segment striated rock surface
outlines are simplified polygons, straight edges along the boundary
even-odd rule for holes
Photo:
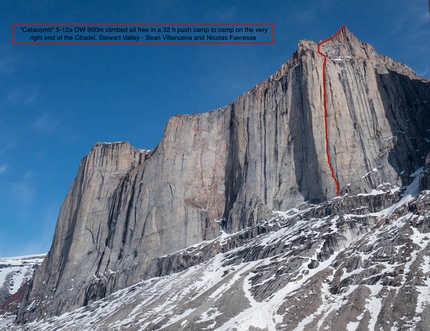
[[[81,164],[76,178],[61,208],[51,250],[29,285],[19,309],[18,322],[23,323],[39,318],[52,316],[88,304],[113,292],[136,283],[142,279],[167,274],[168,266],[159,269],[155,260],[159,257],[218,236],[220,223],[229,234],[271,219],[273,210],[285,210],[306,201],[316,203],[335,197],[335,188],[326,160],[321,76],[323,59],[317,52],[317,43],[310,41],[300,41],[297,50],[279,71],[225,107],[201,114],[175,116],[168,121],[162,140],[153,151],[138,151],[126,143],[96,144]],[[332,41],[324,44],[321,49],[327,56],[326,78],[330,155],[343,194],[348,193],[370,192],[384,182],[402,186],[410,183],[410,175],[424,163],[424,158],[430,150],[430,82],[419,77],[407,66],[379,54],[369,45],[361,42],[346,29]]]
[[[420,175],[420,189],[423,190],[430,190],[430,152],[427,156],[425,163],[423,172]]]

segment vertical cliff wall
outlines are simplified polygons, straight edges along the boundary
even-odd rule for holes
[[[323,59],[317,51],[317,43],[310,41],[300,41],[297,50],[279,71],[225,107],[202,114],[175,116],[168,121],[162,140],[153,151],[138,151],[126,143],[96,144],[81,164],[76,178],[61,208],[52,248],[42,266],[37,270],[22,301],[18,317],[20,322],[57,314],[87,304],[112,292],[135,283],[141,279],[157,275],[158,269],[152,266],[155,258],[219,235],[220,224],[230,233],[271,217],[271,210],[287,209],[304,201],[319,202],[335,196],[336,190],[326,158],[323,113],[322,69]],[[410,174],[424,163],[424,158],[430,150],[430,82],[419,77],[408,67],[387,57],[378,55],[370,45],[361,42],[345,28],[334,40],[324,44],[321,49],[327,55],[326,76],[330,153],[342,195],[351,192],[368,192],[385,182],[401,185],[408,182]]]

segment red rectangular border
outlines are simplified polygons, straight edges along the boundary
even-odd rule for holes
[[[274,44],[275,38],[275,28],[273,23],[233,23],[229,24],[225,23],[133,23],[69,23],[12,23],[12,44]],[[258,42],[228,42],[224,41],[214,42],[177,42],[113,42],[80,42],[76,41],[70,42],[34,42],[30,41],[28,42],[18,42],[14,40],[15,36],[14,31],[16,26],[69,26],[67,25],[74,26],[150,26],[271,26],[272,30],[272,41]]]

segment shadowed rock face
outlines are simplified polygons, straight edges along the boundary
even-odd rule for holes
[[[162,140],[153,151],[138,151],[126,143],[96,144],[82,162],[75,180],[61,208],[51,250],[29,285],[20,307],[17,321],[22,322],[56,314],[87,304],[112,292],[164,272],[152,267],[154,259],[219,235],[219,223],[229,232],[235,232],[270,218],[272,210],[284,210],[306,201],[319,202],[335,196],[335,187],[326,159],[321,78],[323,58],[317,52],[317,43],[310,41],[300,41],[297,50],[279,71],[225,107],[202,114],[175,116],[168,121]],[[425,162],[423,158],[429,152],[430,126],[430,82],[419,77],[408,67],[387,57],[378,55],[370,45],[363,43],[345,29],[339,36],[320,47],[327,56],[326,78],[330,155],[343,193],[369,192],[383,182],[401,185],[408,182],[409,175]]]
[[[430,153],[429,153],[426,158],[426,160],[423,171],[420,175],[420,189],[423,190],[430,190]]]

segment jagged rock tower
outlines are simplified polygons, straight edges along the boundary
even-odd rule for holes
[[[168,121],[162,140],[153,151],[140,151],[125,143],[104,144],[98,142],[82,161],[76,178],[61,208],[52,246],[43,264],[36,272],[22,300],[18,316],[19,323],[58,314],[89,303],[145,278],[162,274],[164,268],[156,263],[158,257],[219,235],[221,222],[227,232],[234,232],[271,217],[271,210],[283,210],[305,201],[318,202],[336,196],[336,190],[327,162],[324,131],[322,73],[323,58],[317,51],[316,42],[299,41],[298,49],[280,70],[229,105],[203,114],[175,116]],[[430,82],[419,77],[407,66],[376,53],[372,46],[361,42],[346,28],[335,39],[322,45],[321,50],[327,56],[326,73],[329,152],[342,194],[370,191],[385,182],[396,184],[408,183],[410,174],[423,164],[430,147]]]

